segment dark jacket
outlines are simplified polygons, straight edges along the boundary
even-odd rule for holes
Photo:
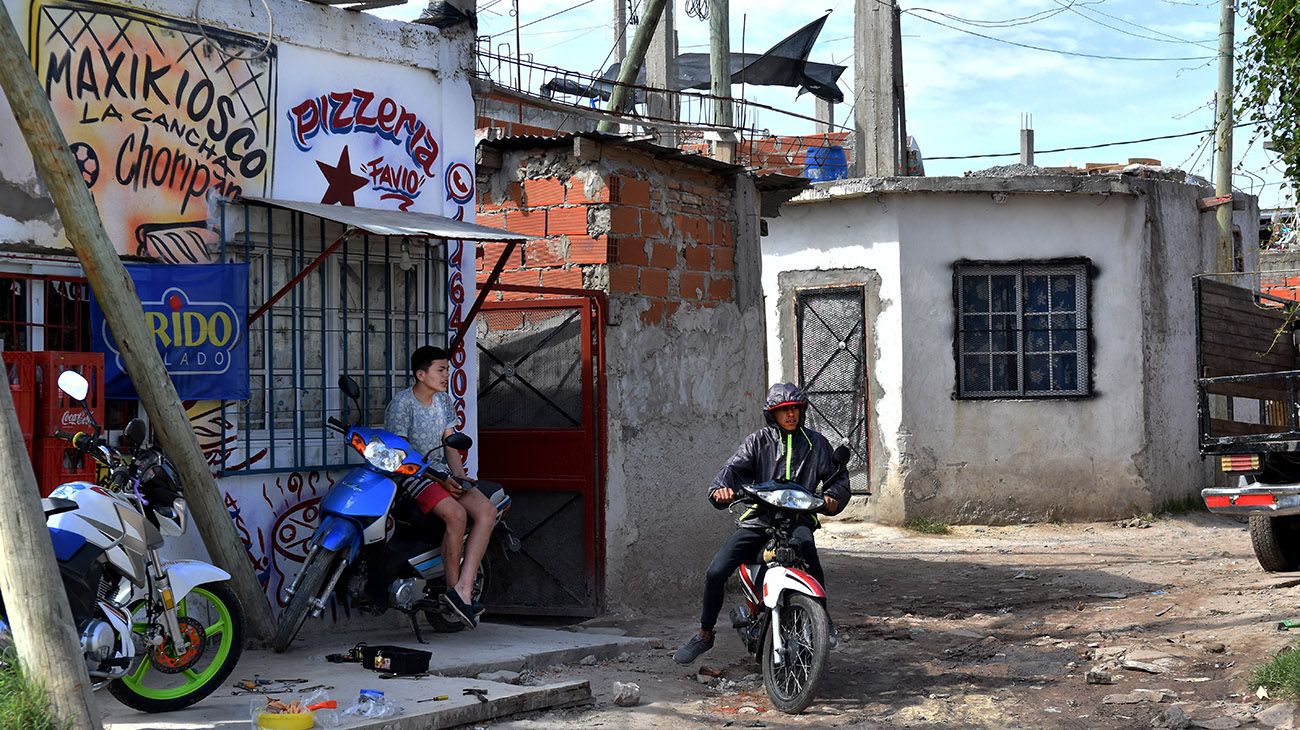
[[[832,476],[838,469],[832,461],[833,450],[827,439],[819,433],[802,426],[788,436],[778,427],[768,426],[747,437],[717,475],[709,491],[710,501],[719,509],[726,507],[712,499],[716,489],[727,487],[736,490],[741,485],[759,483],[773,479],[785,481],[789,469],[788,480],[816,495],[818,484]],[[846,507],[850,498],[849,479],[846,471],[842,471],[824,485],[822,494],[830,496],[838,502],[836,514]],[[744,526],[762,526],[764,521],[755,517],[742,517],[740,524]],[[787,464],[787,442],[791,448]]]

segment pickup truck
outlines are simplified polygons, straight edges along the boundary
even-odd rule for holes
[[[1300,571],[1300,401],[1300,361],[1297,357],[1297,331],[1300,327],[1298,302],[1259,291],[1260,275],[1234,275],[1234,284],[1226,284],[1209,275],[1196,278],[1198,342],[1198,384],[1201,456],[1215,459],[1221,475],[1217,486],[1202,489],[1202,496],[1209,511],[1247,517],[1252,545],[1259,564],[1268,572]]]

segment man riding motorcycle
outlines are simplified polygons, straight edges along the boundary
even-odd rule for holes
[[[802,390],[789,382],[771,386],[766,398],[764,413],[767,426],[747,437],[715,478],[708,495],[710,502],[718,509],[726,508],[738,495],[739,485],[774,480],[793,483],[814,494],[819,482],[826,481],[823,494],[827,515],[839,514],[847,505],[850,497],[848,473],[837,467],[832,459],[833,449],[825,437],[803,426],[808,400]],[[726,581],[741,564],[753,561],[768,539],[766,532],[767,518],[754,508],[740,515],[736,530],[715,555],[706,572],[700,631],[675,653],[674,661],[688,665],[713,647],[716,621],[723,602]],[[818,558],[812,532],[817,526],[814,518],[795,529],[794,542],[807,562],[810,574],[824,585],[824,574]]]

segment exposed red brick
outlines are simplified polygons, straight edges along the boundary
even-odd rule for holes
[[[500,203],[500,207],[504,209],[516,209],[522,206],[522,186],[517,182],[509,182],[506,186],[504,199]]]
[[[669,300],[665,302],[665,310],[664,315],[665,321],[669,320],[678,310],[682,302],[675,300]]]
[[[476,213],[475,222],[480,225],[501,229],[505,229],[505,212],[485,212],[481,210]]]
[[[567,258],[570,263],[579,264],[603,264],[609,262],[609,244],[606,238],[594,239],[587,236],[569,236],[568,254]]]
[[[681,272],[679,280],[679,288],[681,298],[687,300],[699,300],[705,298],[706,294],[708,290],[705,275],[701,273],[689,272]]]
[[[496,266],[497,262],[506,249],[508,244],[502,243],[483,243],[478,247],[482,252],[483,267],[489,270]],[[522,268],[524,264],[522,256],[523,246],[516,246],[510,257],[505,263],[505,270]]]
[[[728,273],[733,272],[735,268],[734,257],[735,248],[728,246],[715,246],[713,253],[713,271],[721,273]]]
[[[628,234],[635,235],[641,232],[640,225],[640,213],[637,209],[624,206],[614,206],[611,211],[611,223],[610,232],[614,234]]]
[[[638,268],[630,266],[611,266],[609,273],[609,285],[611,293],[636,293],[638,289]]]
[[[547,270],[542,272],[541,277],[542,285],[550,287],[581,288],[583,283],[581,269],[574,268],[566,270]]]
[[[523,184],[524,197],[528,206],[532,208],[559,205],[565,204],[565,184],[557,178],[539,178],[525,180]]]
[[[708,291],[708,298],[717,301],[727,301],[731,300],[733,293],[733,279],[726,277],[715,277],[710,280]]]
[[[640,212],[640,229],[643,235],[648,238],[664,236],[667,233],[662,224],[660,214],[653,211],[646,210]]]
[[[645,266],[649,264],[649,259],[645,249],[645,239],[630,237],[619,237],[613,244],[616,259],[618,263],[640,266]]]
[[[567,200],[569,204],[596,203],[608,203],[610,199],[610,188],[608,184],[600,184],[590,197],[587,195],[585,182],[575,177],[570,179]]]
[[[676,268],[678,262],[677,249],[673,244],[657,243],[651,244],[651,251],[649,263],[650,266],[668,269],[672,269]]]
[[[588,235],[588,206],[573,206],[575,207],[552,208],[547,211],[548,217],[548,235]]]
[[[513,232],[533,238],[540,238],[546,235],[547,219],[546,210],[521,210],[507,213],[506,218],[507,229]]]
[[[647,300],[648,308],[644,311],[640,313],[640,318],[643,323],[647,325],[661,325],[664,320],[665,301],[656,299]]]
[[[648,181],[627,177],[620,177],[619,181],[617,202],[626,205],[645,207],[650,204],[650,189]]]
[[[511,271],[503,272],[499,279],[500,283],[512,285],[524,285],[535,286],[540,283],[540,272],[536,271]]]
[[[640,290],[644,295],[651,296],[664,297],[668,296],[669,291],[668,282],[668,272],[660,269],[646,268],[641,270],[640,283]]]
[[[563,266],[566,262],[560,250],[561,245],[558,241],[542,240],[528,241],[525,246],[524,259],[525,265],[531,268],[542,267],[556,267]]]
[[[695,271],[708,271],[710,268],[710,247],[703,245],[698,245],[694,246],[689,246],[684,249],[685,264],[687,269]]]

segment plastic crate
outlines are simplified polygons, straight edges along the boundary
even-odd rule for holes
[[[52,437],[57,431],[76,432],[92,432],[93,427],[82,406],[61,392],[57,386],[57,379],[62,372],[72,370],[80,373],[88,380],[89,388],[85,403],[97,423],[103,424],[105,415],[104,390],[104,358],[102,353],[84,352],[32,352],[36,373],[37,392],[34,437]]]
[[[33,451],[33,464],[41,496],[45,497],[56,488],[65,483],[75,481],[96,482],[96,470],[94,461],[90,457],[79,455],[68,441],[55,438],[39,437],[34,440]]]
[[[35,374],[35,361],[31,352],[4,352],[3,354],[13,401],[21,430],[28,445],[28,454],[31,455],[31,442],[35,426],[37,385]]]

